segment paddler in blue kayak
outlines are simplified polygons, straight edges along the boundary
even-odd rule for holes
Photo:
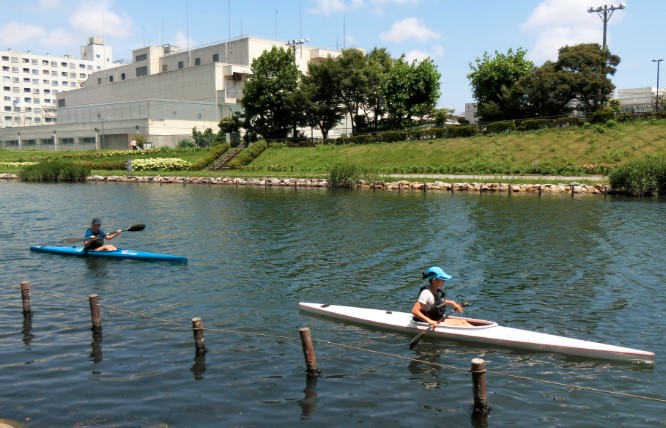
[[[114,251],[118,249],[113,244],[104,244],[104,239],[112,240],[120,234],[123,230],[118,230],[113,233],[107,234],[101,229],[102,220],[98,218],[93,218],[91,226],[86,232],[85,235],[84,247],[85,251],[91,250],[102,251]]]
[[[446,281],[450,280],[453,276],[446,274],[440,267],[432,266],[427,271],[422,273],[423,279],[428,279],[428,285],[424,286],[420,289],[418,298],[412,309],[412,313],[415,321],[421,321],[430,324],[433,328],[442,322],[446,325],[463,326],[471,326],[466,320],[460,319],[449,319],[444,317],[446,304],[452,306],[455,311],[464,312],[463,307],[453,300],[446,300],[444,293],[441,289],[444,285]]]

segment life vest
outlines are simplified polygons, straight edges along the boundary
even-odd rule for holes
[[[100,247],[104,244],[104,238],[105,234],[104,233],[100,228],[97,233],[97,238],[93,239],[89,244],[89,245],[84,248],[84,250],[93,250]],[[94,234],[94,230],[93,232],[92,229],[88,229],[87,233],[89,231]]]
[[[421,311],[429,318],[433,320],[440,320],[444,316],[445,310],[445,305],[443,304],[445,300],[445,294],[441,289],[437,289],[437,293],[432,293],[435,301],[435,305],[428,310]],[[432,292],[428,286],[422,286],[419,291],[419,297],[423,290],[427,290]]]

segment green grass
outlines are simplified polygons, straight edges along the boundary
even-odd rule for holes
[[[475,136],[468,138],[459,138],[359,145],[332,145],[294,148],[279,144],[271,146],[242,169],[215,171],[202,170],[190,171],[133,172],[134,175],[221,176],[254,177],[271,176],[280,177],[328,178],[335,165],[352,164],[360,168],[380,174],[401,174],[420,173],[477,175],[488,174],[548,174],[567,175],[606,174],[618,167],[650,157],[666,159],[666,119],[618,123],[611,126],[599,125]],[[153,153],[133,152],[110,157],[105,152],[61,152],[29,150],[15,151],[0,149],[0,172],[18,172],[17,168],[3,165],[2,162],[53,160],[63,158],[90,162],[93,175],[126,175],[127,171],[121,168],[127,158],[176,157],[195,164],[210,152],[204,149],[170,149]]]

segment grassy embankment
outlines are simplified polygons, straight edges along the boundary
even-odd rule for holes
[[[312,147],[290,148],[279,144],[271,147],[242,170],[207,171],[134,171],[133,175],[223,176],[254,177],[270,176],[279,177],[328,177],[332,169],[338,164],[352,164],[379,174],[448,173],[472,175],[487,174],[518,174],[515,180],[501,180],[519,182],[529,181],[518,176],[538,169],[542,174],[581,175],[586,172],[594,174],[652,156],[666,159],[666,120],[654,120],[615,124],[611,126],[602,125],[478,136],[465,138],[358,145],[331,145]],[[92,162],[92,175],[125,175],[128,171],[121,169],[95,168],[94,164],[107,165],[125,160],[127,156],[120,156],[116,159],[100,157],[97,152],[49,152],[34,150],[13,151],[0,149],[0,172],[18,172],[18,167],[6,165],[2,162],[40,161],[74,157]],[[133,159],[157,157],[176,157],[194,163],[208,154],[206,150],[183,150],[154,154],[130,153]]]

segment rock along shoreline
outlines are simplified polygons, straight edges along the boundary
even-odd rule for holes
[[[602,195],[618,193],[606,185],[587,185],[574,182],[567,184],[562,183],[550,184],[515,184],[499,183],[455,182],[451,183],[442,181],[426,182],[402,180],[398,181],[381,181],[371,182],[359,181],[354,188],[361,189],[400,191],[447,191],[451,192],[460,191],[473,192],[542,193],[598,194]],[[86,182],[140,183],[169,184],[191,184],[276,187],[329,188],[329,181],[325,179],[285,178],[264,177],[259,178],[219,177],[189,177],[167,176],[104,176],[95,175],[87,177]],[[19,176],[9,173],[1,173],[0,179],[7,180],[16,180]]]

